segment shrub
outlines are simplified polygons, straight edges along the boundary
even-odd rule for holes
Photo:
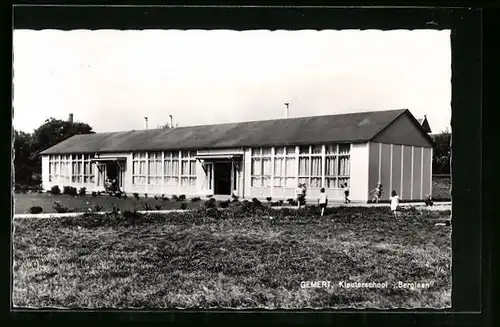
[[[233,194],[231,197],[233,202],[238,202],[239,201],[239,197]]]
[[[227,201],[223,201],[219,203],[219,207],[222,208],[228,208],[230,203],[230,202],[228,199]]]
[[[213,198],[211,198],[205,202],[204,205],[207,208],[216,208],[216,200]]]
[[[123,217],[127,220],[134,223],[141,219],[142,218],[142,214],[138,213],[135,209],[133,211],[127,210],[126,209],[123,213]]]
[[[63,189],[63,194],[69,195],[73,195],[74,196],[78,194],[78,192],[76,188],[74,187],[68,186],[64,186]]]
[[[288,204],[290,205],[294,205],[295,201],[293,198],[288,198],[290,199],[287,199]]]
[[[133,196],[137,199],[139,199],[139,194],[137,193],[133,193]]]
[[[261,200],[260,202],[257,198],[253,198],[252,201],[253,204],[257,206],[261,206],[262,205]]]
[[[144,193],[144,197],[147,198],[148,198],[148,194],[146,193]]]
[[[277,201],[273,202],[270,203],[271,207],[276,207],[281,205],[281,203]]]
[[[120,210],[116,205],[113,205],[112,210],[112,214],[116,215],[117,214],[121,211]]]
[[[155,204],[155,209],[157,210],[161,210],[162,209],[161,205],[157,204],[156,206]]]
[[[29,213],[32,214],[38,214],[43,212],[43,208],[39,206],[31,206],[29,209]]]
[[[116,192],[115,194],[116,198],[121,198],[122,197],[122,193],[120,192]]]
[[[103,207],[99,205],[94,205],[92,209],[92,211],[97,212],[98,212],[102,211]]]
[[[179,197],[178,196],[174,194],[173,196],[172,194],[172,200],[179,201]]]
[[[162,200],[165,201],[169,201],[169,198],[162,195]]]
[[[94,191],[91,193],[92,197],[96,197],[97,195],[98,194]]]
[[[155,194],[154,199],[157,200],[158,200],[158,198]]]
[[[103,193],[100,191],[98,191],[97,194],[99,196]]]
[[[272,200],[272,197],[266,197],[266,200],[269,204]]]
[[[83,187],[79,189],[78,193],[81,197],[82,196],[86,195],[86,189],[87,188]]]
[[[278,201],[280,206],[283,206],[284,200],[280,200]]]
[[[192,199],[191,197],[191,202],[197,202],[201,201],[201,198],[199,197],[193,197]]]
[[[126,193],[123,193],[123,198],[125,199],[129,198],[128,197]]]
[[[187,203],[185,202],[181,202],[180,209],[182,210],[186,210],[187,208]]]
[[[52,186],[50,192],[50,193],[54,195],[58,195],[61,194],[61,190],[60,190],[59,186],[55,185],[56,186]]]
[[[186,199],[186,195],[180,195],[178,198],[179,201],[184,202]]]
[[[69,208],[66,207],[60,204],[59,202],[55,201],[53,205],[53,209],[58,213],[65,213],[70,212]]]
[[[146,202],[145,201],[142,205],[144,210],[147,211],[148,211],[152,210],[152,206]]]

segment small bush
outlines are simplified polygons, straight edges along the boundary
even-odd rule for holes
[[[50,192],[53,195],[57,195],[61,194],[61,190],[60,190],[59,186],[55,185],[56,186],[52,186]]]
[[[101,190],[100,192],[99,190],[97,193],[98,196],[101,196],[102,194]]]
[[[258,206],[262,205],[261,200],[260,202],[257,198],[253,198],[252,201],[253,204]]]
[[[29,213],[32,214],[38,214],[43,212],[43,208],[39,206],[31,206],[29,209]]]
[[[103,207],[99,205],[94,205],[92,209],[92,211],[97,212],[99,212],[103,210]]]
[[[179,196],[178,199],[179,201],[184,202],[186,199],[186,195],[183,195],[183,194]]]
[[[79,189],[78,193],[81,197],[82,196],[86,195],[86,189],[87,188],[83,187]]]
[[[284,202],[284,200],[280,200],[278,201],[280,206],[283,206]]]
[[[266,197],[266,200],[269,204],[272,200],[272,197]]]
[[[125,199],[129,198],[128,197],[126,193],[123,193],[123,198]]]
[[[98,194],[94,191],[91,193],[92,197],[96,197],[97,195]]]
[[[222,208],[228,208],[230,203],[230,202],[228,199],[227,201],[223,201],[219,203],[219,207]]]
[[[121,198],[122,197],[122,193],[120,192],[116,192],[115,195],[116,198]]]
[[[213,198],[211,198],[205,202],[204,205],[207,208],[216,208],[216,200]]]
[[[233,202],[238,202],[239,201],[239,197],[233,194],[231,197]]]
[[[77,189],[74,187],[68,186],[64,186],[63,189],[63,194],[69,195],[76,196],[78,193]]]
[[[164,196],[162,196],[162,200],[165,201],[169,201],[169,198]]]
[[[158,204],[156,205],[155,206],[156,211],[157,210],[161,210],[162,208],[162,206]]]
[[[281,205],[280,202],[276,201],[274,202],[272,202],[270,203],[271,207],[277,207]]]
[[[69,208],[60,204],[59,202],[55,201],[53,205],[53,209],[58,213],[66,213],[70,212]]]
[[[185,202],[181,202],[180,209],[182,210],[186,210],[187,208],[187,203]]]
[[[201,198],[199,197],[193,197],[191,200],[191,202],[197,202],[201,201]]]
[[[295,202],[296,201],[292,198],[290,198],[285,201],[287,201],[289,205],[293,205]]]
[[[174,194],[173,196],[172,194],[172,200],[177,201],[179,201],[179,197],[178,196]]]
[[[126,210],[123,213],[123,217],[127,220],[134,223],[138,221],[142,218],[142,214],[138,213],[134,208],[134,211]]]
[[[154,198],[156,200],[158,200],[158,196],[155,195]]]
[[[133,193],[134,198],[139,199],[139,194],[137,193]]]
[[[112,210],[112,214],[116,215],[117,214],[121,211],[120,210],[116,205],[113,205]]]
[[[148,198],[148,194],[146,193],[144,193],[144,197],[147,198]]]
[[[144,210],[147,211],[148,211],[152,210],[152,206],[146,202],[144,202],[143,205],[142,204]]]

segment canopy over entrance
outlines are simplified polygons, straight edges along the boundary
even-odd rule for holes
[[[97,162],[107,163],[105,162],[125,161],[126,161],[126,157],[102,157],[98,158],[94,158],[90,160],[92,161]]]
[[[196,159],[208,160],[213,159],[211,160],[220,159],[228,159],[226,160],[238,159],[242,158],[242,154],[198,154],[200,155],[196,155]]]

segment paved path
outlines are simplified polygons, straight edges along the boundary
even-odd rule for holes
[[[15,214],[13,218],[46,218],[69,217],[74,217],[81,216],[87,212],[73,212],[71,213],[51,213],[29,214]],[[451,202],[444,202],[436,203],[431,207],[426,207],[423,202],[419,203],[402,203],[401,207],[413,206],[421,210],[430,210],[434,211],[451,210]],[[328,206],[331,207],[340,207],[344,206],[349,207],[387,207],[390,205],[386,203],[380,204],[356,203],[345,204],[343,203],[333,203]],[[137,211],[138,213],[149,214],[156,214],[178,212],[184,212],[189,210],[180,210],[161,210],[141,211]],[[284,206],[282,207],[273,207],[273,209],[284,209],[282,208],[296,209],[296,206]],[[105,211],[101,212],[96,212],[93,214],[101,214],[112,213],[109,211]]]

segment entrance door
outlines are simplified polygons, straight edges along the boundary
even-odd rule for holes
[[[110,162],[106,164],[106,178],[112,181],[116,180],[117,185],[121,188],[123,187],[122,170],[117,162]]]
[[[214,184],[213,171],[214,164],[212,163],[204,163],[205,179],[203,187],[206,190],[211,191],[208,193],[213,193]]]
[[[231,163],[229,162],[214,163],[214,193],[222,195],[231,195]]]

